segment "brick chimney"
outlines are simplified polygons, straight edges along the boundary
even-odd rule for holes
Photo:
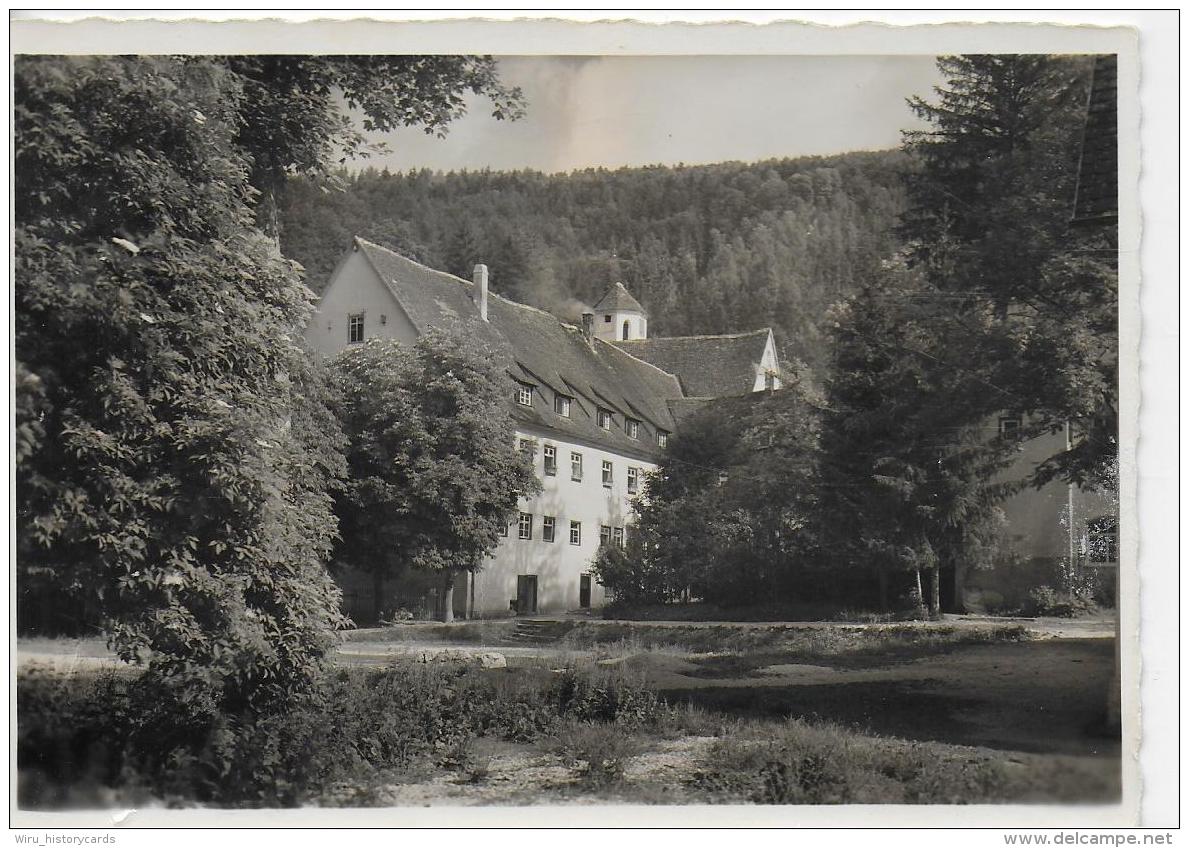
[[[593,346],[594,334],[594,313],[590,312],[582,312],[582,332],[587,344]]]
[[[476,264],[473,271],[474,295],[480,318],[484,321],[488,321],[488,267],[484,264]]]

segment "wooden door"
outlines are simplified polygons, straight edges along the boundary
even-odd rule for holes
[[[533,614],[537,612],[537,575],[518,575],[517,580],[517,614]]]
[[[580,577],[580,595],[579,599],[581,608],[589,608],[591,605],[591,575],[583,573]]]

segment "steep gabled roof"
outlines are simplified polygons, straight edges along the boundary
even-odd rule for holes
[[[1117,75],[1117,58],[1114,54],[1096,57],[1086,114],[1081,155],[1079,165],[1073,222],[1079,224],[1093,223],[1110,224],[1117,221],[1118,211]]]
[[[543,311],[488,293],[488,322],[480,320],[473,298],[474,283],[429,268],[357,237],[356,244],[421,333],[436,328],[484,341],[508,360],[508,372],[515,380],[549,390],[535,393],[532,407],[511,403],[513,417],[522,424],[553,431],[576,441],[591,443],[625,454],[653,457],[658,453],[655,430],[673,431],[674,423],[666,401],[682,395],[678,379],[604,341],[588,343],[580,330]],[[556,413],[553,404],[557,392],[574,398],[569,419]],[[638,440],[627,437],[623,424],[624,416],[641,420],[644,431]],[[611,431],[597,427],[596,407],[606,407],[616,416]]]
[[[753,391],[759,365],[771,332],[766,328],[746,333],[726,335],[711,335],[615,341],[613,345],[678,377],[687,397],[715,397],[739,395]]]
[[[597,312],[632,311],[645,314],[645,310],[627,290],[621,282],[617,282],[608,288],[593,308]]]

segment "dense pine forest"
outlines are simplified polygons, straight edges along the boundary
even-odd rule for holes
[[[340,172],[327,179],[292,178],[280,204],[282,246],[285,254],[306,266],[309,286],[320,292],[351,237],[356,234],[468,279],[476,261],[490,265],[493,290],[515,300],[544,308],[567,320],[576,320],[584,305],[592,304],[609,282],[622,280],[650,312],[650,332],[659,335],[735,332],[773,325],[785,359],[799,358],[819,373],[824,365],[824,317],[829,306],[854,291],[876,266],[898,248],[897,223],[906,203],[903,181],[911,160],[899,150],[716,165],[586,170],[557,176],[530,171],[437,173],[426,170],[396,174],[369,168],[353,174]]]

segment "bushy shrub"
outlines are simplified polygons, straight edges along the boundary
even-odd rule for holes
[[[1069,618],[1092,614],[1098,610],[1098,605],[1090,594],[1077,591],[1062,593],[1045,584],[1030,590],[1025,609],[1025,614]]]
[[[590,788],[603,788],[617,784],[622,781],[627,763],[640,752],[640,741],[616,725],[585,722],[571,722],[564,725],[551,748],[566,764],[577,769],[582,783]]]
[[[482,735],[523,743],[554,735],[563,722],[614,725],[619,733],[658,719],[666,707],[654,694],[619,672],[568,668],[557,675],[544,669],[526,669],[517,674],[489,673],[464,663],[398,663],[385,668],[340,670],[321,678],[315,690],[278,712],[222,714],[214,701],[188,700],[175,693],[162,693],[160,679],[112,673],[94,676],[27,673],[18,678],[18,764],[22,777],[19,802],[26,807],[139,802],[151,797],[171,804],[208,803],[231,806],[287,807],[318,799],[330,787],[367,785],[423,765],[466,769],[469,743]],[[339,793],[335,796],[369,804],[367,793]]]

